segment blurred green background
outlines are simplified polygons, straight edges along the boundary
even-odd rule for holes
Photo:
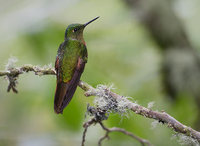
[[[64,33],[67,26],[72,23],[84,23],[99,15],[101,17],[85,29],[84,36],[87,45],[89,59],[81,79],[94,86],[98,84],[104,84],[109,85],[113,83],[115,88],[115,92],[125,96],[130,96],[141,105],[146,106],[151,100],[155,102],[154,110],[164,110],[181,122],[192,127],[197,116],[197,106],[192,98],[187,98],[183,97],[173,102],[165,95],[161,81],[160,66],[162,56],[158,46],[154,41],[148,31],[140,24],[135,16],[122,0],[103,0],[99,1],[89,0],[62,0],[58,1],[54,0],[36,0],[34,1],[18,0],[0,1],[0,69],[3,71],[9,57],[14,56],[18,58],[17,67],[25,64],[42,65],[54,64],[58,46],[64,40]],[[62,115],[55,115],[53,108],[53,101],[56,82],[55,76],[36,76],[32,73],[20,75],[18,87],[19,94],[9,93],[6,92],[8,83],[5,79],[0,78],[0,146],[75,146],[80,145],[83,131],[82,125],[85,120],[86,103],[92,103],[93,97],[88,98],[84,97],[82,89],[78,88],[73,99]],[[156,128],[152,128],[153,121],[129,112],[129,117],[123,117],[113,114],[105,123],[108,127],[117,126],[123,128],[151,141],[155,146],[172,146],[181,145],[173,137],[174,132],[165,126],[157,125]],[[200,2],[197,0],[179,0],[176,4],[176,13],[180,16],[189,36],[191,41],[196,48],[200,48],[200,29],[199,24]],[[110,140],[103,142],[105,146],[120,146],[141,145],[136,141],[119,133],[113,133]],[[92,146],[97,145],[98,138],[103,135],[104,131],[97,125],[89,128],[86,140],[86,146]]]

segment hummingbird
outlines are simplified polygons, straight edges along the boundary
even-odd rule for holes
[[[59,48],[58,49],[55,64],[55,68],[56,72],[57,82],[54,100],[54,112],[58,114],[63,113],[64,108],[68,105],[72,98],[75,92],[77,87],[80,80],[80,78],[84,70],[85,64],[87,63],[88,55],[87,51],[86,44],[83,37],[83,31],[86,26],[92,22],[99,18],[98,16],[90,21],[84,24],[70,24],[67,28],[65,32],[65,35],[64,42],[60,44]]]

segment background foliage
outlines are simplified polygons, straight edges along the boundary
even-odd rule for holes
[[[166,97],[162,87],[160,71],[161,57],[161,53],[158,46],[153,40],[144,26],[137,22],[137,17],[129,9],[122,0],[106,0],[96,1],[88,0],[64,1],[48,0],[24,1],[15,0],[13,1],[0,1],[0,22],[0,69],[4,71],[4,66],[7,62],[8,58],[15,55],[19,60],[17,63],[18,66],[25,64],[44,65],[51,63],[53,67],[55,58],[59,44],[63,41],[65,30],[68,24],[75,23],[84,23],[97,16],[101,16],[98,20],[86,28],[84,35],[87,44],[89,59],[82,77],[83,80],[94,86],[98,84],[105,84],[109,85],[113,83],[116,92],[126,96],[130,96],[140,104],[146,106],[150,101],[155,101],[155,105],[152,109],[164,110],[185,124],[192,126],[197,116],[197,107],[193,99],[184,96],[176,101],[172,101]],[[82,132],[82,124],[85,120],[86,103],[92,103],[93,98],[85,98],[82,90],[78,88],[71,103],[64,111],[63,115],[56,115],[53,110],[53,102],[56,80],[54,76],[46,76],[38,77],[31,74],[21,75],[18,86],[19,94],[6,93],[7,81],[1,78],[0,83],[0,146],[61,146],[68,145],[73,146],[80,145]],[[154,121],[145,119],[135,114],[129,113],[127,118],[112,114],[106,124],[110,126],[118,126],[135,133],[137,135],[150,140],[153,144],[165,146],[172,145],[179,145],[178,140],[172,138],[173,131],[163,126],[158,125],[153,129],[151,123]],[[176,13],[180,18],[189,36],[191,41],[196,48],[200,48],[199,35],[200,31],[199,26],[199,22],[200,2],[196,0],[182,1],[178,0],[174,2],[174,9]],[[103,143],[106,145],[113,145],[117,146],[124,145],[138,145],[140,144],[125,136],[116,133],[111,135],[112,139]],[[86,138],[88,146],[96,145],[98,138],[104,133],[97,125],[93,128],[90,128]]]

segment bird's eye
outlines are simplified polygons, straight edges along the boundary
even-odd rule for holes
[[[72,30],[74,31],[72,32],[75,32],[79,29],[76,28]]]

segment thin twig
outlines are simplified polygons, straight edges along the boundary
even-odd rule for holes
[[[99,140],[98,145],[101,146],[103,140],[107,138],[108,140],[109,138],[109,133],[114,132],[120,132],[133,138],[134,139],[135,139],[140,142],[142,146],[148,145],[146,146],[151,146],[150,142],[148,140],[144,139],[141,138],[137,136],[132,133],[129,132],[124,129],[116,127],[110,128],[105,127],[105,126],[101,121],[97,122],[101,125],[102,129],[104,129],[106,132],[106,134]]]
[[[98,146],[102,146],[102,144],[103,140],[107,138],[108,140],[109,138],[109,133],[114,132],[120,132],[131,137],[141,143],[142,146],[145,146],[146,143],[147,146],[151,146],[150,142],[147,140],[141,138],[129,132],[124,129],[116,127],[111,128],[107,128],[102,122],[103,121],[98,121],[94,118],[92,118],[92,119],[84,123],[83,128],[84,126],[84,130],[83,133],[81,146],[84,146],[85,144],[85,140],[87,131],[89,127],[93,124],[99,123],[102,128],[102,129],[106,131],[105,135],[99,139],[98,144]]]
[[[85,144],[85,140],[88,127],[92,125],[94,123],[96,123],[94,119],[89,120],[88,122],[84,123],[83,128],[84,126],[84,130],[83,133],[81,146],[84,146]]]

